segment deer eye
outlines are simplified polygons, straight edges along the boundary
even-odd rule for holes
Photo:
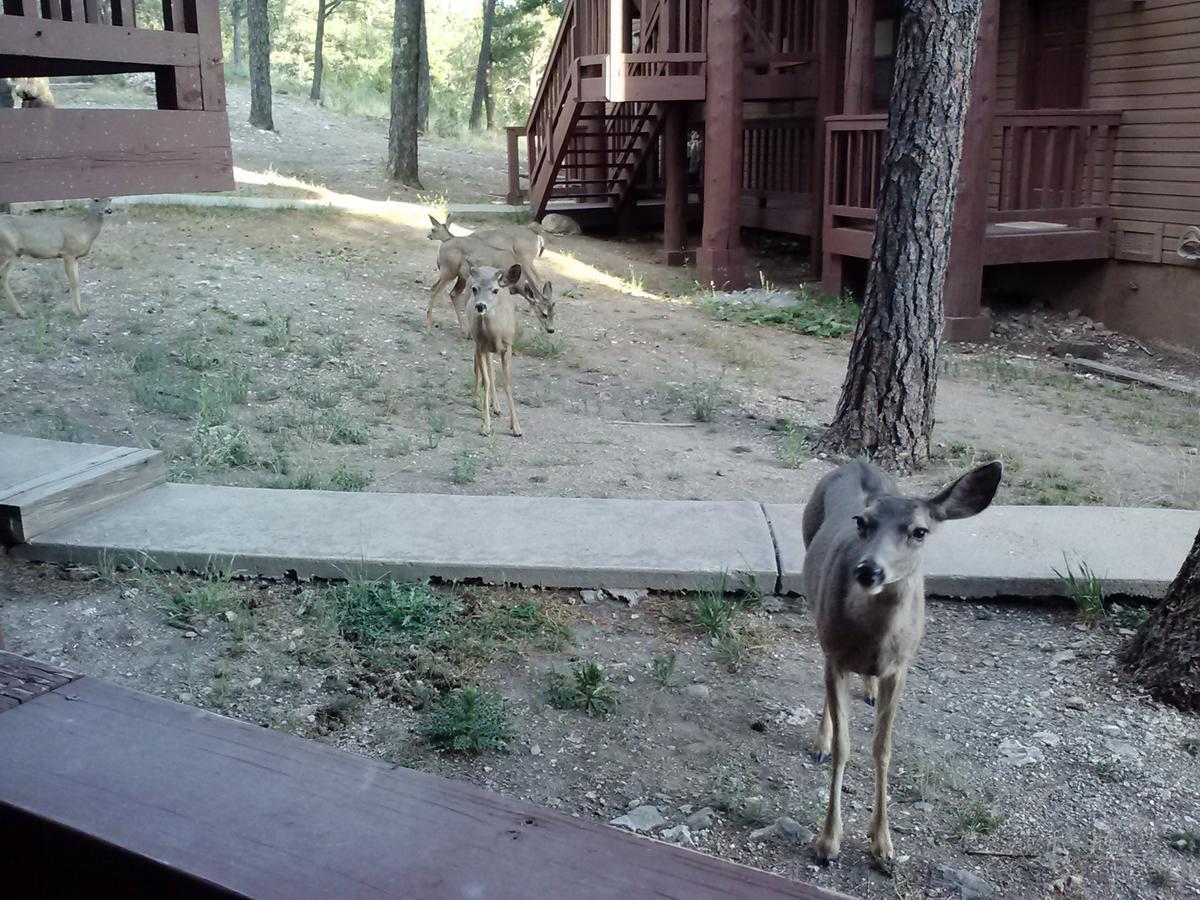
[[[865,535],[869,529],[869,525],[866,519],[861,516],[853,516],[858,531],[860,535]]]
[[[917,541],[922,541],[927,536],[929,529],[922,527],[914,528],[911,534],[912,538]]]

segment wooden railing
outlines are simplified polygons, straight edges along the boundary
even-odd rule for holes
[[[812,117],[794,116],[774,116],[769,118],[746,120],[743,130],[743,196],[775,200],[795,200],[812,196],[815,188],[812,169],[815,122]]]
[[[1015,111],[995,115],[996,142],[1000,147],[999,159],[992,159],[992,189],[989,194],[988,222],[995,224],[1025,220],[1097,229],[1103,228],[1109,214],[1113,159],[1121,113],[1085,110]],[[880,175],[887,133],[886,114],[855,116],[836,116],[826,119],[826,193],[827,217],[874,222]]]
[[[49,76],[153,72],[158,110],[38,109],[0,110],[0,202],[199,190],[229,190],[234,188],[225,98],[218,0],[162,0],[158,5],[127,0],[1,0],[0,5],[0,76]]]
[[[998,114],[995,119],[1001,147],[998,178],[989,208],[989,221],[998,222],[1033,220],[1078,226],[1086,220],[1105,221],[1109,214],[1113,160],[1121,112],[1099,112],[1087,110],[1060,111],[1020,111]]]
[[[743,16],[748,52],[755,62],[766,63],[807,58],[816,51],[816,25],[817,5],[815,0],[746,0]]]

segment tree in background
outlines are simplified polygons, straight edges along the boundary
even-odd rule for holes
[[[246,18],[248,31],[251,105],[249,121],[252,126],[267,130],[273,130],[271,77],[270,64],[271,47],[267,0],[246,0],[247,8]]]
[[[1198,533],[1192,548],[1166,596],[1121,651],[1121,660],[1131,672],[1134,679],[1146,687],[1155,698],[1190,712],[1200,712],[1200,533]]]
[[[229,13],[232,31],[232,61],[234,68],[239,69],[243,66],[242,36],[242,26],[246,16],[246,0],[231,0],[229,7]]]
[[[419,59],[418,128],[421,133],[426,133],[428,129],[429,110],[431,90],[431,74],[429,62],[428,36],[426,25],[426,14],[424,0],[420,2],[419,50]]]
[[[853,456],[862,455],[903,470],[928,462],[934,419],[938,356],[944,321],[942,294],[950,252],[952,223],[982,0],[905,0],[897,51],[896,78],[890,103],[888,136],[882,169],[877,221],[864,300],[834,421],[819,441],[822,451]]]
[[[473,131],[478,131],[482,127],[484,106],[488,101],[488,80],[489,68],[492,61],[491,50],[493,25],[495,17],[496,0],[483,0],[483,20],[482,35],[476,70],[475,82],[468,127]],[[493,113],[489,103],[487,127],[491,128],[493,124]]]
[[[318,0],[315,41],[314,47],[312,83],[310,94],[310,99],[318,101],[321,99],[322,81],[324,66],[324,41],[326,21],[341,5],[352,0]]]
[[[387,172],[389,177],[412,187],[421,187],[418,172],[419,47],[420,14],[421,0],[395,0],[393,40],[391,102]]]

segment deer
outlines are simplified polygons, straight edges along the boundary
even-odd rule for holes
[[[553,299],[536,288],[536,273],[527,254],[528,245],[523,245],[519,251],[516,244],[499,248],[477,239],[473,236],[454,236],[443,240],[439,248],[437,262],[439,276],[432,287],[426,313],[426,331],[432,331],[433,308],[442,290],[451,285],[450,300],[463,335],[470,337],[460,306],[460,299],[469,281],[470,268],[482,266],[505,271],[516,263],[520,272],[520,282],[508,285],[509,292],[523,295],[542,323],[553,316]]]
[[[44,260],[62,258],[67,276],[72,303],[77,316],[83,315],[77,266],[77,260],[87,255],[101,230],[104,216],[112,213],[111,200],[105,198],[92,200],[84,219],[0,215],[0,284],[18,316],[23,318],[27,316],[8,283],[9,271],[17,258],[23,256]]]
[[[56,108],[57,104],[52,94],[48,77],[25,77],[12,79],[12,91],[16,99],[20,101],[20,108]]]
[[[874,808],[868,831],[872,853],[883,860],[895,858],[886,809],[893,726],[907,671],[923,636],[925,599],[923,563],[925,543],[943,521],[973,517],[988,508],[996,493],[1004,470],[1000,461],[977,466],[928,499],[902,495],[893,480],[879,468],[860,459],[838,468],[821,479],[803,511],[802,534],[806,549],[803,573],[806,594],[814,612],[819,640],[823,652],[825,704],[813,751],[818,761],[832,760],[830,791],[824,826],[816,845],[817,860],[826,864],[838,858],[842,838],[841,789],[849,748],[847,679],[850,672],[863,676],[869,703],[875,697],[876,722],[872,750],[875,773]]]
[[[468,332],[474,344],[474,399],[478,404],[481,382],[484,389],[482,401],[482,434],[491,435],[491,413],[502,414],[496,394],[493,354],[500,354],[510,415],[510,425],[513,436],[519,437],[523,435],[518,419],[512,392],[511,360],[517,325],[515,301],[511,289],[526,277],[518,263],[503,269],[487,266],[469,268],[466,290],[469,296],[467,307]],[[540,324],[547,333],[554,333],[552,285],[546,281],[536,305]]]

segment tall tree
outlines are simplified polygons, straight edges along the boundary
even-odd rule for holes
[[[1148,688],[1154,697],[1188,711],[1200,712],[1200,533],[1198,533],[1192,548],[1167,595],[1121,652],[1121,660],[1130,671],[1134,679]]]
[[[272,111],[272,97],[270,67],[270,34],[267,5],[267,0],[246,0],[250,79],[251,105],[249,121],[252,126],[266,130],[274,130]]]
[[[419,31],[421,0],[395,0],[395,7],[391,77],[391,101],[387,171],[389,178],[414,187],[420,187],[418,170],[419,44]]]
[[[310,94],[310,99],[320,101],[322,94],[322,82],[324,65],[323,54],[324,37],[326,21],[342,4],[350,0],[318,0],[312,83]]]
[[[230,16],[232,31],[232,59],[234,67],[240,69],[243,64],[242,37],[242,28],[246,15],[246,0],[233,0],[230,4]]]
[[[944,322],[942,295],[948,263],[964,126],[968,108],[982,0],[904,0],[872,252],[863,304],[851,349],[848,370],[834,420],[820,441],[821,449],[839,454],[863,455],[900,470],[927,462],[934,419],[938,354]]]
[[[421,0],[420,5],[419,47],[418,126],[419,133],[424,133],[428,130],[429,107],[431,88],[431,75],[428,50],[428,37],[426,24],[425,3]]]
[[[483,126],[484,116],[484,107],[488,92],[488,70],[491,63],[491,49],[493,25],[495,17],[496,0],[483,0],[483,22],[481,43],[476,72],[474,91],[469,121],[469,129],[477,131]]]

